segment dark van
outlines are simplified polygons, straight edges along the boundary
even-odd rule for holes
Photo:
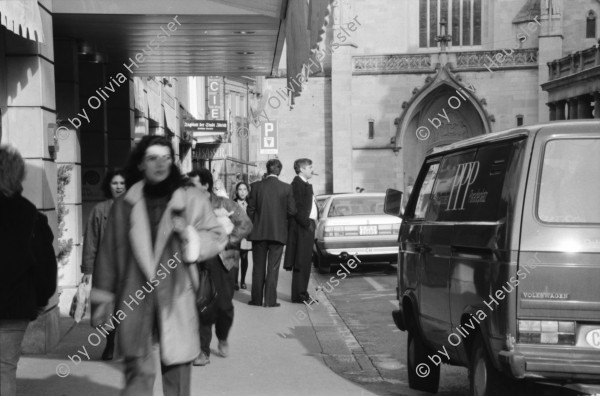
[[[469,367],[470,395],[506,394],[518,388],[520,379],[556,384],[586,394],[600,393],[600,120],[547,123],[480,136],[435,149],[425,160],[405,208],[399,235],[398,286],[399,310],[392,313],[399,330],[408,331],[407,364],[410,388],[437,393],[441,363]],[[389,189],[386,198],[386,213],[400,216],[401,192]]]

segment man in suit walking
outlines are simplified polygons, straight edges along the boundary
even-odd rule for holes
[[[277,307],[281,305],[277,302],[277,287],[279,268],[284,246],[287,242],[288,226],[288,216],[296,215],[296,208],[291,186],[277,179],[283,166],[277,158],[267,161],[267,176],[261,181],[252,184],[248,202],[247,213],[253,224],[253,230],[247,239],[253,242],[252,256],[253,260],[252,287],[250,305],[260,306],[264,303],[266,307]]]
[[[310,304],[318,301],[311,298],[307,290],[310,274],[314,235],[318,213],[312,186],[308,181],[314,174],[312,161],[306,157],[294,161],[294,169],[297,175],[291,183],[293,193],[297,208],[297,212],[294,218],[290,220],[287,245],[284,263],[284,270],[293,270],[292,281],[291,298],[293,303],[303,303]]]

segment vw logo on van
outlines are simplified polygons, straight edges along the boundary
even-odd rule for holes
[[[586,336],[586,340],[589,345],[595,348],[596,348],[600,349],[600,329],[595,329],[590,331],[589,331]]]

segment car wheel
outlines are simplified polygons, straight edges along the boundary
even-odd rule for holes
[[[475,335],[472,347],[469,371],[470,391],[469,396],[498,396],[511,394],[512,390],[507,388],[512,388],[511,384],[506,381],[509,379],[502,375],[494,366],[485,348],[481,334],[480,333]]]
[[[317,257],[317,268],[319,273],[322,274],[329,274],[331,270],[331,261],[319,252],[317,251],[316,255]]]
[[[407,344],[407,363],[409,386],[412,389],[433,393],[437,393],[439,385],[440,373],[440,366],[432,363],[427,357],[432,353],[423,342],[420,337],[409,331]]]

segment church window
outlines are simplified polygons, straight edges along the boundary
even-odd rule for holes
[[[595,38],[596,36],[596,23],[597,19],[596,15],[594,11],[589,11],[587,15],[586,26],[586,38]]]
[[[420,0],[419,7],[419,48],[432,48],[436,47],[440,44],[435,41],[435,37],[440,34],[440,20],[445,19],[448,23],[447,33],[452,36],[451,46],[481,46],[482,19],[482,0]]]

